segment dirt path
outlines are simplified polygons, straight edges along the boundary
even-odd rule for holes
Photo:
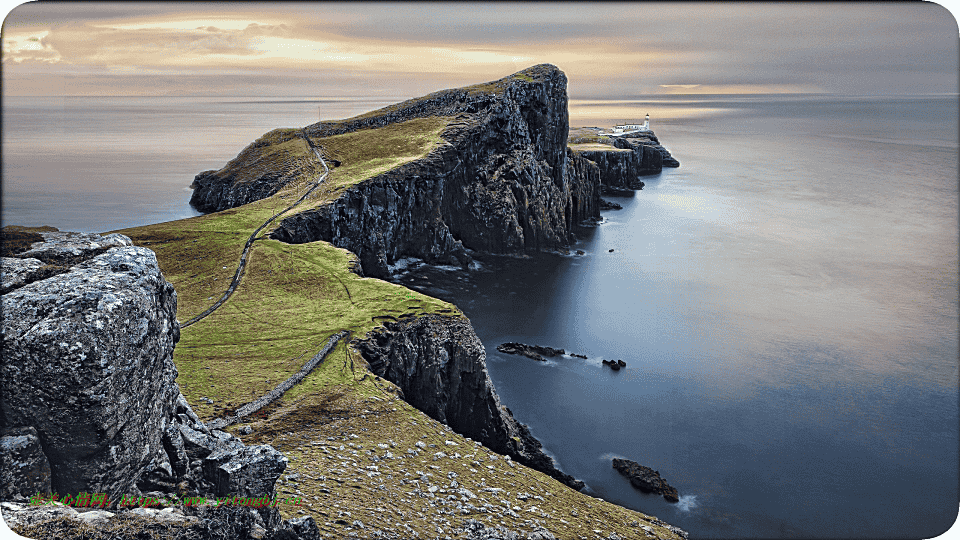
[[[302,129],[304,139],[313,151],[324,168],[324,172],[314,184],[302,196],[289,206],[268,219],[253,232],[247,241],[240,258],[237,270],[226,291],[219,300],[203,312],[180,325],[181,329],[189,326],[208,316],[229,299],[240,283],[246,264],[249,252],[261,231],[281,215],[291,210],[303,201],[318,187],[324,182],[329,173],[329,169],[317,148]]]

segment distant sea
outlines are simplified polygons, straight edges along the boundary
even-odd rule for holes
[[[402,282],[458,304],[470,318],[486,348],[489,371],[504,404],[541,440],[563,470],[587,482],[590,494],[657,516],[701,538],[921,538],[935,536],[952,525],[958,509],[958,115],[956,95],[904,97],[761,95],[757,96],[638,96],[615,100],[570,100],[571,126],[606,126],[651,115],[652,128],[682,166],[644,179],[647,187],[628,197],[612,197],[624,210],[604,212],[604,223],[580,231],[582,256],[483,257],[479,272],[423,268],[406,274]],[[5,98],[3,113],[3,224],[52,225],[64,230],[103,231],[191,216],[188,186],[197,172],[221,167],[251,141],[275,127],[302,127],[323,118],[344,118],[404,99],[400,98]],[[610,466],[611,457],[625,457],[658,470],[682,494],[679,505],[637,492]],[[558,357],[544,364],[495,351],[505,340],[560,347],[589,357]],[[602,359],[625,359],[628,368],[612,373]]]

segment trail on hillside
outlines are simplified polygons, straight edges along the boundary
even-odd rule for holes
[[[302,202],[318,187],[324,182],[330,171],[318,149],[308,137],[305,130],[301,129],[302,134],[308,146],[314,153],[324,168],[324,172],[313,185],[302,196],[289,206],[269,218],[252,233],[246,243],[240,258],[236,272],[226,291],[219,300],[203,312],[180,325],[181,329],[189,326],[208,316],[229,299],[240,283],[246,264],[248,255],[259,233],[281,215],[293,209]]]

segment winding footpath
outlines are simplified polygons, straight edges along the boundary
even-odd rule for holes
[[[181,329],[190,326],[209,315],[229,299],[240,283],[246,264],[249,252],[261,231],[281,215],[291,210],[302,202],[318,187],[325,181],[330,171],[318,149],[308,137],[304,129],[300,129],[306,142],[324,168],[324,172],[314,184],[297,200],[289,206],[268,219],[253,232],[247,241],[241,255],[236,273],[226,291],[219,300],[203,312],[180,325]]]

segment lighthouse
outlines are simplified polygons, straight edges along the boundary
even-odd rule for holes
[[[649,130],[649,126],[650,116],[649,114],[646,114],[644,123],[642,129],[642,130],[647,131]]]

